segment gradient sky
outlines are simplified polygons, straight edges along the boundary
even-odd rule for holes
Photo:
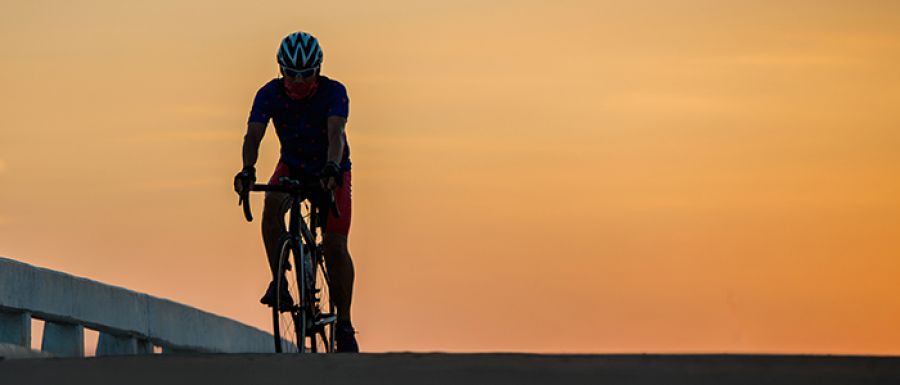
[[[348,131],[354,168],[354,213],[350,247],[358,270],[353,318],[365,351],[721,352],[900,354],[900,81],[900,3],[893,1],[410,1],[252,2],[211,1],[17,1],[0,5],[0,225],[0,255],[182,302],[270,330],[270,315],[257,301],[269,279],[257,223],[245,223],[231,188],[251,100],[259,87],[278,73],[274,57],[280,37],[297,29],[317,34],[325,50],[324,73],[347,84],[352,102]],[[277,162],[277,140],[270,128],[257,167],[265,178]]]

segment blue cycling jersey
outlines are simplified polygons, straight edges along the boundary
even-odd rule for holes
[[[255,97],[248,121],[266,124],[272,119],[281,145],[281,160],[292,170],[309,174],[316,174],[323,168],[327,161],[328,138],[327,133],[327,120],[329,116],[349,117],[349,99],[344,85],[337,81],[324,76],[319,76],[317,88],[314,94],[302,100],[293,100],[286,94],[282,79],[277,78],[270,81],[260,88]],[[349,143],[345,140],[345,145],[340,165],[342,170],[347,171],[351,168]]]

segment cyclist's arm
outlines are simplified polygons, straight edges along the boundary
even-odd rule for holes
[[[247,132],[244,138],[242,155],[243,153],[243,163],[244,169],[254,167],[258,158],[258,152],[260,144],[265,134],[267,123],[255,122],[249,122]]]
[[[327,121],[328,139],[328,150],[327,155],[328,161],[334,162],[340,164],[342,159],[346,141],[345,130],[347,118],[339,116],[330,116]]]

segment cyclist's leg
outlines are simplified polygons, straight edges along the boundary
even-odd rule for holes
[[[343,234],[331,232],[325,232],[323,237],[325,260],[330,280],[329,289],[333,301],[337,309],[338,320],[349,321],[353,287],[355,277],[354,266],[347,245],[347,236]]]
[[[325,261],[331,281],[329,287],[332,299],[337,309],[339,321],[350,321],[350,312],[355,275],[353,263],[347,245],[352,212],[351,197],[351,176],[349,170],[343,174],[343,184],[335,192],[335,199],[341,215],[338,219],[331,214],[326,223],[326,227],[323,233],[323,238]]]
[[[267,192],[265,196],[262,223],[262,235],[273,278],[277,276],[277,267],[281,245],[281,238],[287,231],[284,219],[285,213],[289,210],[290,204],[290,195],[285,193]],[[273,174],[268,183],[277,185],[279,177],[288,175],[288,169],[283,163],[279,162]]]
[[[354,267],[347,246],[347,235],[335,232],[324,232],[325,259],[330,279],[329,290],[332,301],[337,309],[338,320],[333,326],[334,333],[335,351],[339,353],[356,353],[360,351],[355,335],[355,330],[350,319],[350,314],[354,277]]]

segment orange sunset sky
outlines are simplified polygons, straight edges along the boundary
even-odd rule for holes
[[[257,302],[269,279],[257,222],[245,223],[231,187],[251,102],[257,88],[278,74],[274,55],[281,37],[297,29],[319,37],[325,52],[324,73],[345,83],[352,98],[348,132],[352,155],[354,207],[350,246],[358,270],[353,317],[363,351],[716,352],[900,354],[900,4],[895,1],[331,1],[327,2],[169,1],[35,1],[4,1],[0,15],[0,256],[162,296],[271,331],[270,313]],[[270,126],[257,168],[264,179],[277,162],[277,140]],[[261,214],[261,197],[254,198],[256,216]]]

